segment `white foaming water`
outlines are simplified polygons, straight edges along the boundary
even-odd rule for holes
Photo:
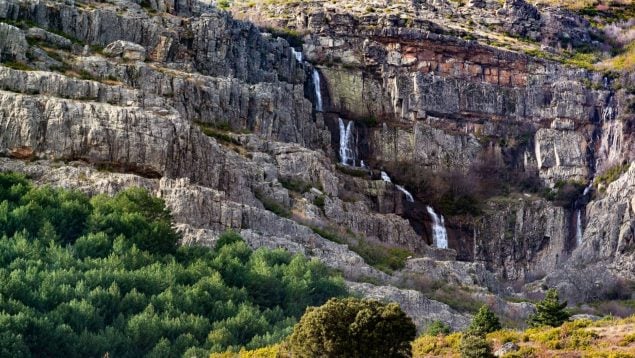
[[[602,114],[602,120],[605,122],[611,120],[613,117],[614,110],[612,106],[608,105],[610,106],[605,107]]]
[[[303,53],[301,51],[297,51],[295,48],[291,47],[291,51],[294,56],[298,62],[302,62],[303,60]]]
[[[355,152],[353,148],[353,129],[354,125],[353,121],[349,121],[347,125],[342,118],[339,118],[340,143],[340,147],[339,151],[341,163],[345,165],[355,165]]]
[[[593,180],[591,180],[591,183],[585,188],[583,192],[583,196],[585,196],[589,193],[592,188],[593,184]]]
[[[322,112],[323,108],[323,107],[320,82],[320,75],[317,69],[314,68],[312,75],[316,99],[316,111],[321,112]]]
[[[402,192],[406,197],[409,202],[414,202],[414,199],[410,192],[405,189],[405,188],[400,185],[396,185],[396,188]]]
[[[576,238],[577,246],[580,246],[582,242],[583,236],[581,218],[581,210],[579,209],[577,210],[576,229]]]
[[[365,164],[364,160],[361,160],[360,163],[360,167],[363,168],[367,168],[366,164]]]
[[[433,236],[433,241],[434,245],[438,248],[442,248],[447,249],[448,247],[448,242],[447,233],[446,229],[444,225],[444,219],[442,215],[437,215],[433,208],[428,205],[426,208],[433,221],[433,226],[432,230]]]
[[[409,202],[414,202],[414,199],[411,193],[404,188],[403,186],[395,184],[395,187],[403,193],[406,197]],[[381,171],[381,179],[386,182],[391,183],[392,183],[391,179],[387,173],[383,171]]]

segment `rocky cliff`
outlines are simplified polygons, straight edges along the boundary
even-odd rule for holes
[[[591,209],[610,192],[598,186],[597,176],[630,165],[635,154],[630,129],[634,118],[632,73],[625,71],[619,75],[565,65],[569,51],[588,46],[603,50],[610,46],[580,13],[544,6],[534,6],[523,1],[453,3],[414,1],[357,3],[335,6],[325,2],[308,2],[247,7],[238,0],[232,11],[238,16],[269,26],[291,28],[302,35],[304,56],[319,68],[326,121],[336,139],[339,135],[335,123],[337,116],[356,121],[358,158],[375,168],[383,168],[414,193],[417,202],[400,212],[432,244],[432,224],[417,204],[432,205],[445,210],[450,247],[456,251],[459,259],[481,261],[504,282],[530,282],[574,264],[583,256],[593,258],[612,245],[607,238],[592,248],[582,243],[594,229],[596,217],[605,220],[617,207],[607,208],[605,215]],[[622,225],[633,226],[629,218],[610,224],[610,231],[623,231]],[[628,265],[615,265],[619,277],[630,277]],[[556,61],[545,60],[541,53],[551,53]],[[256,11],[270,15],[255,18]],[[477,209],[468,198],[480,202]]]
[[[620,180],[582,189],[617,163],[624,170],[632,160],[632,78],[609,76],[486,45],[485,36],[507,29],[559,50],[564,44],[552,31],[567,17],[582,23],[571,28],[571,39],[594,46],[582,20],[572,14],[537,10],[522,2],[473,2],[460,16],[495,19],[509,12],[512,23],[475,24],[478,41],[466,39],[459,20],[441,22],[425,2],[373,3],[373,12],[359,6],[336,8],[324,2],[268,4],[284,16],[262,15],[255,26],[203,2],[142,1],[78,2],[0,0],[0,169],[25,173],[41,183],[77,188],[90,193],[112,193],[130,186],[142,186],[166,200],[186,244],[213,245],[220,232],[235,229],[253,246],[283,247],[318,259],[343,273],[351,290],[367,296],[399,301],[421,328],[439,318],[461,329],[468,320],[466,302],[490,302],[510,318],[523,318],[532,306],[508,302],[500,297],[534,292],[555,285],[577,299],[588,300],[590,291],[576,283],[584,270],[608,272],[615,281],[632,279],[634,169],[620,171]],[[237,5],[231,9],[238,18],[254,20],[253,11],[263,11],[260,4],[252,10]],[[444,3],[439,13],[450,11],[454,5]]]

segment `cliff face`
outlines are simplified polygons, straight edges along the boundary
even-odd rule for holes
[[[62,2],[0,0],[0,155],[0,169],[24,172],[39,182],[77,188],[90,193],[112,193],[130,186],[144,186],[166,201],[186,244],[213,245],[217,236],[227,229],[237,230],[253,246],[282,247],[314,257],[343,272],[352,290],[371,297],[384,297],[400,301],[410,315],[442,318],[458,329],[467,323],[467,315],[429,298],[434,296],[421,280],[443,281],[478,300],[496,302],[499,311],[521,318],[531,310],[530,305],[509,303],[491,294],[506,292],[511,283],[544,280],[579,298],[581,294],[568,289],[578,263],[592,270],[611,260],[610,276],[632,280],[633,203],[617,193],[633,191],[633,169],[602,191],[577,192],[600,171],[633,158],[629,78],[616,79],[460,39],[460,28],[451,32],[427,17],[428,5],[395,3],[391,11],[403,11],[411,17],[371,14],[362,17],[356,9],[337,10],[319,2],[280,6],[293,20],[295,30],[307,31],[301,55],[284,40],[201,2]],[[531,25],[520,20],[511,28],[552,44],[560,43],[547,35],[544,16]],[[501,10],[486,2],[469,7],[471,16]],[[519,19],[534,15],[521,4],[505,4]],[[478,206],[463,194],[465,188],[479,187]],[[517,182],[499,190],[502,182],[522,181],[533,187],[524,194]],[[583,241],[576,241],[577,222],[584,228]],[[338,164],[344,155],[353,157],[349,165]],[[416,321],[423,328],[432,318]],[[263,15],[261,24],[276,22]],[[574,37],[585,42],[583,31]],[[525,290],[540,290],[535,283]]]
[[[619,77],[577,68],[523,54],[540,52],[533,45],[540,42],[544,51],[562,54],[564,37],[570,39],[569,49],[579,46],[608,46],[592,39],[598,35],[585,19],[567,10],[535,7],[521,0],[501,3],[471,1],[464,7],[444,2],[375,1],[368,3],[346,2],[339,6],[318,2],[260,5],[253,8],[237,5],[233,10],[236,15],[269,26],[291,28],[303,35],[303,55],[319,69],[325,121],[336,139],[334,149],[341,148],[336,118],[355,121],[357,159],[374,168],[383,168],[414,192],[416,203],[395,211],[408,218],[431,245],[433,227],[421,205],[447,206],[447,198],[437,193],[446,187],[434,181],[461,176],[463,185],[478,187],[507,186],[477,197],[482,201],[480,212],[471,217],[449,213],[446,218],[450,247],[456,251],[460,259],[482,262],[504,282],[530,282],[573,265],[590,265],[600,251],[620,262],[611,273],[630,280],[628,254],[610,249],[619,240],[594,231],[600,216],[610,232],[629,232],[633,226],[631,218],[615,212],[620,204],[601,215],[596,205],[611,194],[590,186],[595,177],[617,166],[632,163],[634,155],[631,124],[635,117],[633,111],[632,75],[626,72]],[[493,43],[491,30],[501,27],[511,37],[500,39],[519,53],[482,44]],[[591,247],[583,242],[588,235],[601,238]],[[479,41],[466,39],[464,29]],[[620,217],[609,221],[606,215]],[[257,12],[270,16],[253,16]]]

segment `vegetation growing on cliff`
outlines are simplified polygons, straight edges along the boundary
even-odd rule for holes
[[[294,324],[307,307],[321,304],[331,297],[346,294],[342,280],[321,264],[280,250],[251,250],[237,234],[223,234],[214,250],[198,247],[176,247],[179,236],[171,226],[169,213],[165,210],[163,202],[140,189],[129,189],[113,197],[101,195],[90,198],[77,191],[33,186],[22,176],[0,172],[0,356],[23,357],[68,356],[157,357],[204,356],[212,352],[243,347],[255,348],[277,342],[289,334]]]

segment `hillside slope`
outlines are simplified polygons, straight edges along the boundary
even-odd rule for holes
[[[440,7],[423,1],[358,3],[337,7],[323,1],[243,3],[227,4],[234,15],[260,25],[234,19],[230,13],[199,1],[0,1],[0,170],[25,173],[38,183],[77,189],[90,194],[113,194],[130,187],[142,186],[165,201],[186,244],[213,246],[221,233],[233,228],[252,247],[282,248],[314,258],[341,272],[351,293],[399,302],[421,330],[434,320],[443,320],[457,330],[465,327],[473,310],[486,301],[510,321],[522,321],[533,309],[528,301],[554,285],[574,303],[629,297],[635,280],[635,176],[633,135],[635,79],[632,72],[604,73],[530,55],[542,45],[553,48],[554,59],[565,62],[566,48],[557,26],[570,26],[573,46],[589,46],[601,52],[614,45],[596,39],[582,16],[556,8],[535,8],[522,1],[474,2],[464,6],[442,1]],[[526,47],[526,51],[511,51],[485,38],[507,31],[506,43]],[[463,25],[480,16],[484,20],[473,31]],[[519,21],[506,24],[507,13],[516,14]],[[528,14],[542,20],[525,21]],[[487,25],[492,16],[501,21]]]

